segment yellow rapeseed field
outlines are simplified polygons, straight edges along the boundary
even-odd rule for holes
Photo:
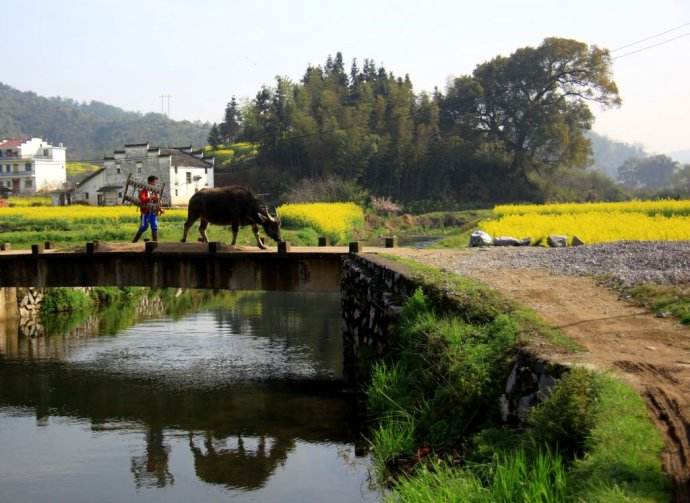
[[[286,204],[278,207],[278,213],[285,227],[311,227],[330,238],[334,242],[346,240],[353,229],[364,222],[364,210],[355,203],[302,203],[300,204]]]
[[[501,205],[493,209],[497,219],[482,222],[479,228],[494,236],[532,237],[533,242],[544,242],[548,234],[576,235],[587,243],[606,242],[624,240],[690,240],[690,200],[675,201],[664,200],[660,201],[634,201],[619,203],[576,203],[533,205]]]
[[[0,221],[4,218],[37,221],[53,221],[60,220],[66,222],[93,222],[115,223],[122,222],[134,222],[139,220],[140,216],[138,208],[134,206],[94,206],[72,205],[74,206],[24,207],[16,207],[0,208]],[[187,208],[176,208],[165,211],[164,218],[172,220],[182,220],[186,219]]]

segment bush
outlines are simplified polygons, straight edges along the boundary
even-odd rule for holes
[[[89,294],[81,290],[77,290],[72,288],[49,288],[44,292],[43,301],[41,305],[41,310],[46,313],[55,312],[64,312],[85,310],[93,306],[93,301]]]
[[[289,203],[332,202],[353,202],[363,206],[369,201],[369,194],[367,190],[352,180],[347,180],[334,176],[322,179],[303,179],[296,183],[286,194],[285,201]]]
[[[559,450],[566,455],[573,457],[584,452],[588,436],[595,424],[595,409],[598,392],[594,374],[584,369],[575,368],[565,374],[556,384],[549,399],[538,406],[532,411],[529,421],[533,429],[532,434],[537,442],[558,446]]]

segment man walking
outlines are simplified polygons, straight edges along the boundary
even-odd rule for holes
[[[152,191],[147,188],[142,188],[139,192],[139,201],[141,217],[140,222],[140,226],[132,242],[137,242],[150,225],[151,228],[152,240],[157,242],[158,236],[158,224],[157,217],[160,210],[160,199],[158,193]],[[147,178],[147,183],[152,186],[157,185],[158,177],[152,175]]]

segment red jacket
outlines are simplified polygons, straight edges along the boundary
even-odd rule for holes
[[[141,189],[139,192],[140,211],[142,215],[150,213],[155,213],[155,208],[158,201],[158,197],[156,193],[151,193],[145,189]]]

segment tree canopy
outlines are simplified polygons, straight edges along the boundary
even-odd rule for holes
[[[508,57],[500,56],[477,66],[472,74],[455,78],[444,92],[415,93],[409,76],[397,76],[369,59],[353,60],[347,72],[341,52],[327,59],[324,65],[309,66],[298,82],[278,76],[273,86],[264,86],[243,110],[238,139],[260,143],[259,168],[273,173],[273,184],[288,186],[302,179],[337,177],[358,182],[376,194],[403,200],[492,200],[539,199],[551,179],[591,164],[591,145],[585,134],[594,120],[589,104],[611,107],[620,105],[620,97],[611,76],[609,51],[568,39],[548,38],[538,47],[520,48]]]

